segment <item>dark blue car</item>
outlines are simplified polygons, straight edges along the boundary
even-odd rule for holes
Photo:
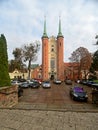
[[[71,88],[70,91],[70,95],[73,100],[83,101],[87,101],[88,99],[87,91],[86,93],[82,87],[74,86],[76,87]]]

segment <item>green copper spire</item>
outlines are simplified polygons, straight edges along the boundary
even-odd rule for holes
[[[61,30],[61,20],[59,16],[59,26],[58,37],[62,36],[63,37]]]
[[[46,31],[46,18],[45,16],[44,25],[44,30],[42,38],[43,37],[48,37]]]

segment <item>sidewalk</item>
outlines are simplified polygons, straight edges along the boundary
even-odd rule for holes
[[[90,105],[85,105],[85,107],[79,104],[73,105],[67,104],[63,107],[61,108],[57,106],[48,106],[44,104],[35,104],[20,102],[22,103],[20,103],[14,107],[9,109],[0,109],[0,130],[98,130],[98,107],[97,107]]]
[[[66,104],[59,106],[61,105],[55,105],[51,104],[51,105],[43,103],[37,104],[38,103],[33,104],[35,103],[22,102],[19,102],[17,105],[10,109],[28,110],[34,110],[49,111],[54,111],[69,112],[67,111],[76,112],[98,112],[98,106],[94,104],[90,104],[84,103],[86,104],[82,103],[84,104]]]

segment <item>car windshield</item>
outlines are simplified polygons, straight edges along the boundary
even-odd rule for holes
[[[86,94],[86,92],[75,92],[75,94],[77,94],[79,96],[85,96]]]
[[[49,83],[49,81],[45,81],[42,83]]]
[[[84,92],[83,88],[81,87],[75,87],[74,90],[74,92],[78,92],[79,93]]]

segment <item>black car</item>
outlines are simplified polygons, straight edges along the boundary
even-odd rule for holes
[[[68,79],[66,79],[65,82],[65,84],[70,85],[72,85],[72,80]]]
[[[70,91],[70,95],[73,100],[83,101],[87,101],[88,99],[87,91],[86,93],[82,87],[74,86],[76,87],[71,88]]]
[[[39,88],[40,87],[40,83],[38,81],[34,81],[28,85],[30,86],[28,87],[35,88]]]
[[[93,88],[94,88],[98,90],[98,83],[94,83],[90,86]]]
[[[25,82],[19,85],[21,88],[29,88],[29,83],[27,82]]]
[[[87,81],[86,85],[91,87],[94,83],[95,85],[95,82],[93,81]]]

